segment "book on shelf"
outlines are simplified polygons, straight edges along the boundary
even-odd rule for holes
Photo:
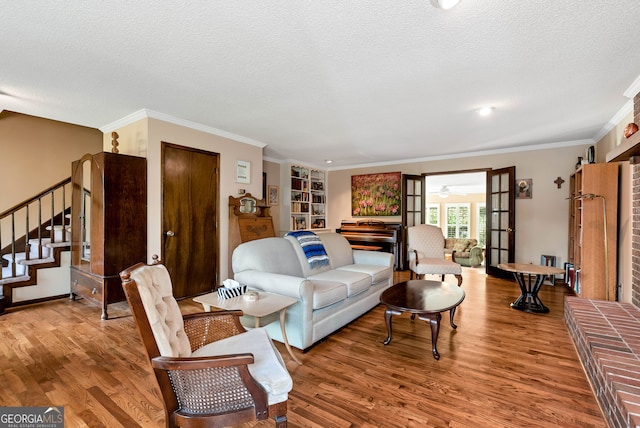
[[[291,205],[291,211],[297,213],[308,213],[309,211],[309,204],[305,202],[292,202]]]
[[[307,218],[303,217],[292,216],[291,219],[291,230],[301,230],[306,229],[306,219]]]

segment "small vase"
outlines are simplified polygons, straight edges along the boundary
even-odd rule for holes
[[[638,125],[637,125],[634,123],[630,123],[625,127],[624,131],[624,135],[627,139],[637,132],[638,130]]]

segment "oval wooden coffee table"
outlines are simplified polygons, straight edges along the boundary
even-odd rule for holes
[[[440,357],[436,346],[439,332],[441,313],[450,310],[450,323],[453,329],[457,328],[453,321],[456,308],[465,299],[465,293],[459,286],[448,284],[447,282],[424,280],[409,280],[394,285],[383,292],[380,297],[381,303],[387,306],[385,313],[385,321],[389,335],[383,344],[387,345],[391,342],[392,334],[392,315],[400,315],[404,312],[410,312],[412,319],[417,315],[420,320],[428,321],[431,327],[432,345],[432,354],[437,361]]]

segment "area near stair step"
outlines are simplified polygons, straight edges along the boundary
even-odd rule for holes
[[[65,241],[70,238],[71,228],[70,224],[65,224],[63,225],[54,225],[53,228],[53,234],[55,242]],[[51,231],[52,227],[50,226],[46,226],[46,230]]]

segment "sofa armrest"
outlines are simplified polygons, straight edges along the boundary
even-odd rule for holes
[[[234,279],[242,284],[246,284],[250,288],[258,289],[264,291],[287,296],[300,300],[311,299],[313,292],[313,284],[308,280],[304,278],[253,270],[249,270],[235,273]]]
[[[395,262],[393,254],[385,252],[374,251],[360,250],[353,250],[353,256],[354,264],[373,265],[378,265],[391,267],[393,268]]]
[[[483,254],[483,250],[481,246],[476,246],[471,248],[470,253],[470,261],[473,265],[477,265],[481,264],[484,258]]]

